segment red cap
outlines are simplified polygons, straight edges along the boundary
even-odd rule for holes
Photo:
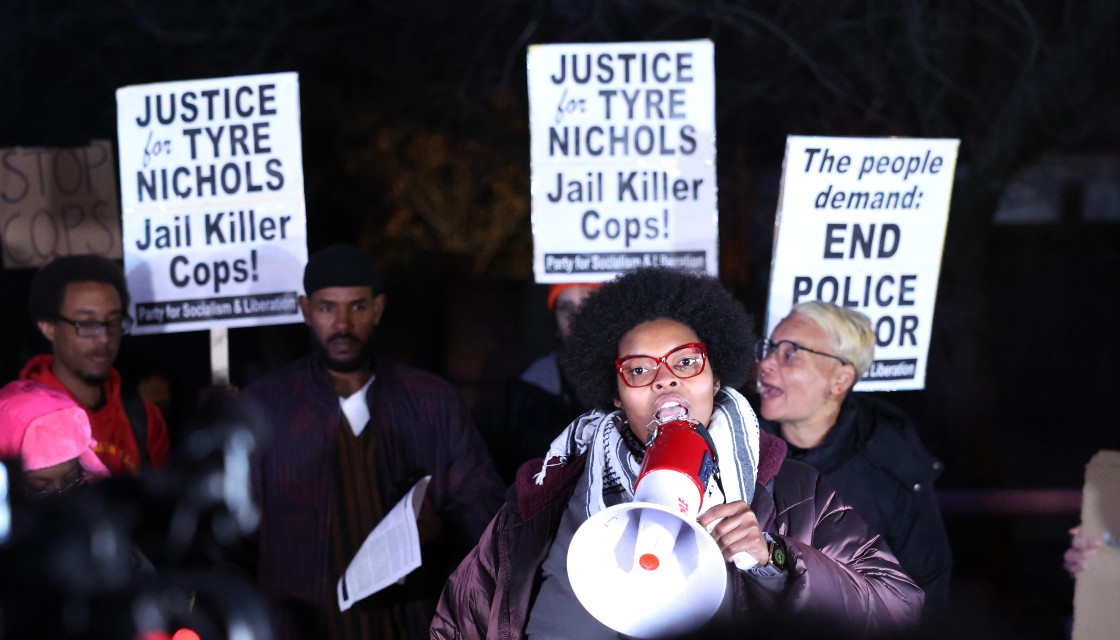
[[[565,290],[576,287],[582,287],[594,289],[598,289],[602,283],[572,282],[574,283],[563,283],[551,285],[548,297],[548,307],[551,312],[555,312],[555,306],[558,296]]]

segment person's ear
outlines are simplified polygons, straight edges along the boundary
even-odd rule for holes
[[[836,395],[842,395],[848,392],[855,383],[855,367],[849,364],[845,364],[838,367],[832,381],[830,392]]]
[[[40,331],[47,340],[53,344],[55,337],[56,323],[48,321],[41,320],[36,323]]]
[[[373,298],[371,309],[371,313],[374,326],[378,326],[380,322],[385,309],[386,301],[386,294],[382,293]]]
[[[615,397],[613,401],[614,406],[619,409],[622,409],[622,403],[620,398],[616,396]]]
[[[307,296],[301,295],[298,299],[299,306],[305,323],[306,324],[310,325],[309,316],[310,318],[310,301]]]
[[[713,396],[718,393],[718,392],[721,388],[721,384],[719,379],[715,377],[714,381],[714,385]]]

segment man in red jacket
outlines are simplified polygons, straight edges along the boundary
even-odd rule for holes
[[[52,353],[35,356],[24,367],[20,378],[38,381],[66,392],[88,413],[96,445],[93,449],[112,474],[137,473],[143,464],[164,467],[169,459],[169,438],[166,423],[158,408],[139,398],[122,400],[120,375],[113,367],[123,334],[129,332],[132,322],[127,313],[129,295],[123,271],[117,263],[97,255],[60,256],[44,267],[32,280],[29,303],[31,316],[52,347]]]

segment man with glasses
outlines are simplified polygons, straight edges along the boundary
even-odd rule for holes
[[[130,409],[122,398],[120,375],[113,366],[119,350],[122,336],[131,328],[132,322],[127,315],[129,295],[122,267],[108,259],[94,254],[57,257],[35,275],[31,284],[29,305],[31,317],[52,347],[52,353],[34,356],[21,371],[21,379],[34,380],[64,391],[88,413],[96,445],[94,450],[112,474],[137,473],[145,463],[157,467],[166,466],[171,445],[166,424],[159,408],[139,398],[132,400],[138,406]]]

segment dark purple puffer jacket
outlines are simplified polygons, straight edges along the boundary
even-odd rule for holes
[[[873,636],[907,629],[918,624],[925,596],[899,566],[893,554],[821,475],[806,465],[785,459],[785,445],[781,440],[763,433],[756,491],[752,507],[763,529],[786,544],[790,568],[784,588],[777,595],[761,585],[756,577],[728,565],[735,614],[744,618],[766,615],[786,618],[827,620],[836,635]],[[543,486],[535,486],[532,475],[542,467],[540,459],[521,466],[516,484],[479,543],[454,572],[443,591],[431,629],[431,638],[464,639],[521,639],[541,577],[540,566],[546,558],[565,509],[584,466],[585,455],[560,468],[551,469]]]

